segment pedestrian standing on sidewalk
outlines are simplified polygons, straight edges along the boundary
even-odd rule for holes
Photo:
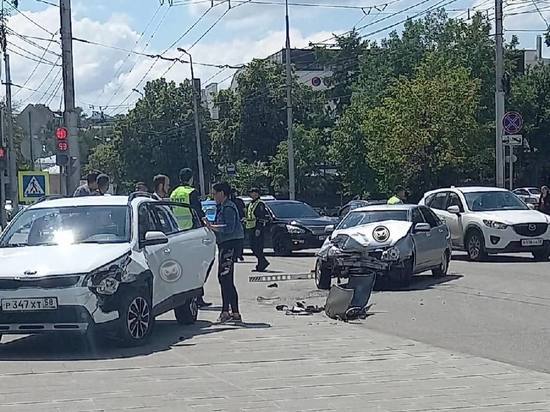
[[[217,210],[215,220],[213,224],[204,218],[205,225],[215,232],[218,246],[218,279],[221,287],[222,305],[222,311],[217,322],[222,323],[230,321],[242,322],[242,318],[238,306],[238,295],[234,280],[235,252],[239,245],[243,240],[244,234],[237,207],[230,199],[231,193],[230,185],[224,182],[213,185],[214,198],[217,204]]]
[[[268,260],[265,258],[264,251],[265,228],[269,220],[269,215],[264,203],[260,197],[260,190],[256,188],[252,188],[249,192],[252,202],[248,206],[246,213],[246,228],[250,241],[251,249],[258,262],[255,270],[259,272],[264,272],[270,264]]]
[[[88,174],[86,179],[87,183],[83,185],[78,187],[74,192],[73,197],[78,197],[93,196],[97,195],[98,186],[97,181],[98,177],[100,173],[96,171],[93,171]]]
[[[154,199],[159,200],[167,199],[170,187],[170,182],[169,177],[165,175],[159,174],[154,177],[153,182],[153,188],[154,192],[152,196]]]
[[[538,210],[543,213],[549,215],[550,215],[550,188],[547,186],[543,186],[541,189],[541,194],[539,202]]]
[[[108,175],[104,174],[100,174],[97,178],[97,194],[101,196],[107,195],[110,187],[110,179]]]

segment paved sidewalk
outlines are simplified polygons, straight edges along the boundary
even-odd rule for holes
[[[201,312],[201,322],[190,328],[180,328],[169,317],[160,321],[152,344],[142,349],[122,350],[100,347],[95,353],[58,346],[58,341],[40,337],[0,346],[0,411],[52,411],[117,410],[126,409],[176,411],[430,411],[438,410],[515,411],[550,410],[550,379],[548,375],[484,359],[453,353],[423,344],[374,332],[368,329],[368,320],[355,325],[331,321],[322,314],[304,317],[286,316],[270,307],[248,300],[243,303],[243,313],[247,314],[245,327],[217,326],[211,324],[217,315],[216,311]]]

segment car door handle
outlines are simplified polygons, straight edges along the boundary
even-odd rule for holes
[[[163,250],[163,253],[167,255],[169,255],[171,253],[171,249],[169,248],[167,248]]]
[[[207,239],[203,239],[202,242],[205,245],[209,245],[213,243],[213,240],[208,238]]]

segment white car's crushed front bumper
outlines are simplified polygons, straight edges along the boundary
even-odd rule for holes
[[[98,297],[86,287],[50,288],[21,288],[10,290],[0,290],[0,300],[7,299],[57,298],[57,309],[49,310],[23,311],[4,311],[0,308],[0,334],[19,334],[67,331],[85,333],[91,325],[100,325],[118,319],[119,315],[117,311],[109,312],[103,312],[99,305]]]

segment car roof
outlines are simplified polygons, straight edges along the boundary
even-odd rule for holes
[[[408,211],[418,207],[418,205],[410,204],[403,204],[391,205],[386,204],[382,205],[374,205],[362,207],[355,209],[353,209],[350,213],[360,212],[379,211],[393,210],[402,211]]]
[[[456,190],[465,193],[488,192],[499,192],[508,191],[507,189],[487,186],[472,186],[470,187],[454,187],[442,188],[431,191],[426,193],[426,196],[429,195],[446,191]]]
[[[75,197],[60,198],[49,200],[45,200],[29,206],[30,209],[57,208],[63,207],[94,206],[126,206],[128,203],[128,196],[86,196],[84,197]],[[136,198],[142,201],[144,200],[149,201],[152,199],[144,198]]]
[[[265,200],[265,203],[269,205],[284,204],[305,204],[305,202],[303,202],[295,200]]]

